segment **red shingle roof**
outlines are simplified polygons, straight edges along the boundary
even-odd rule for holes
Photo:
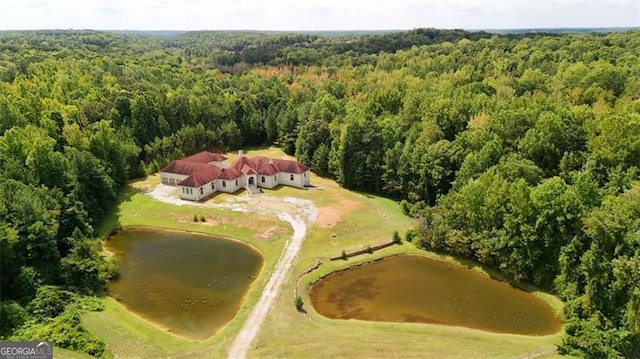
[[[296,161],[286,160],[278,160],[276,159],[272,161],[274,166],[278,171],[283,172],[300,174],[309,170],[310,168]]]
[[[261,175],[267,175],[269,176],[277,174],[279,171],[272,165],[274,164],[267,164],[267,165],[260,168],[258,173]]]
[[[222,170],[221,174],[218,178],[220,179],[231,180],[239,178],[242,174],[240,171],[232,167],[225,169]]]
[[[248,158],[244,156],[241,156],[229,166],[241,170],[246,165],[248,165],[255,170],[258,174],[265,175],[273,175],[279,172],[283,172],[300,174],[305,172],[310,169],[306,166],[295,161],[290,160],[270,159],[266,157],[256,157]]]
[[[222,171],[217,166],[211,165],[194,173],[179,183],[178,185],[182,186],[193,187],[199,187],[206,184],[211,182],[216,179],[220,177]]]
[[[175,160],[161,170],[161,172],[165,172],[178,174],[185,175],[190,175],[204,168],[211,167],[216,167],[210,164],[202,163],[191,162],[183,160]]]
[[[182,160],[176,160],[161,170],[163,172],[185,175],[189,176],[178,184],[182,186],[193,187],[198,187],[211,182],[216,179],[233,180],[238,178],[244,174],[274,175],[281,172],[300,174],[309,170],[308,167],[295,161],[288,160],[272,159],[265,157],[254,157],[250,158],[243,156],[238,157],[228,168],[222,169],[209,162],[222,162],[228,158],[220,154],[204,151],[188,157]]]
[[[246,164],[241,168],[241,172],[246,175],[249,174],[256,174],[256,172],[253,168]]]
[[[220,162],[228,159],[225,156],[217,153],[212,153],[207,151],[203,151],[187,157],[183,159],[184,161],[200,163]]]

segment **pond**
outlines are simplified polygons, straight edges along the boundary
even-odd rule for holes
[[[251,284],[260,273],[263,263],[263,257],[258,251],[248,245],[232,240],[182,232],[131,227],[113,236],[106,243],[107,249],[113,253],[118,263],[119,277],[108,284],[109,293],[131,311],[169,331],[187,338],[200,340],[207,339],[232,319],[238,310]]]
[[[429,323],[460,326],[494,332],[533,335],[544,335],[556,333],[561,329],[560,321],[550,306],[541,299],[532,294],[516,288],[505,282],[496,280],[461,266],[418,256],[403,255],[390,257],[334,273],[320,280],[312,286],[310,294],[312,304],[319,314],[333,319],[357,319],[375,321]]]

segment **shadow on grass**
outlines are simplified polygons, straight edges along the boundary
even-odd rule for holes
[[[121,214],[119,209],[121,204],[125,202],[130,202],[132,197],[137,194],[145,192],[143,190],[131,187],[125,187],[119,194],[113,207],[105,216],[96,227],[96,237],[104,239],[114,230],[121,227],[121,222],[120,220]]]

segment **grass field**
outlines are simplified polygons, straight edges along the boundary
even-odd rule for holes
[[[343,190],[333,181],[313,176],[310,181],[317,189],[302,190],[286,187],[263,191],[271,196],[311,199],[318,209],[317,221],[310,225],[301,251],[277,299],[248,355],[257,358],[323,358],[327,357],[372,358],[525,358],[534,353],[552,350],[560,340],[560,335],[537,337],[489,333],[465,328],[425,324],[382,323],[351,320],[331,320],[318,315],[309,304],[307,292],[308,285],[322,275],[351,265],[397,253],[411,253],[437,257],[444,260],[455,260],[416,249],[411,243],[405,243],[344,261],[326,262],[327,257],[339,255],[343,250],[352,251],[388,241],[395,229],[402,234],[414,226],[413,221],[402,214],[398,205],[389,199]],[[236,317],[209,340],[200,342],[177,337],[132,314],[112,298],[104,298],[106,311],[86,314],[82,321],[90,331],[104,340],[112,356],[129,358],[164,357],[225,357],[227,349],[258,298],[291,231],[287,224],[278,220],[273,216],[241,213],[214,209],[171,205],[158,202],[143,193],[160,181],[157,175],[134,183],[122,194],[122,201],[99,230],[103,233],[116,226],[145,225],[201,232],[240,239],[258,248],[266,258],[265,268],[252,287]],[[319,260],[325,261],[319,269],[301,278],[298,289],[305,303],[306,314],[298,314],[293,303],[295,285],[300,274]],[[248,154],[281,158],[285,155],[276,148],[248,152]],[[542,293],[537,293],[559,311],[561,304],[557,299]],[[215,202],[224,201],[233,195],[219,194],[209,200]],[[193,215],[208,217],[206,223],[193,223]],[[459,262],[478,270],[483,270],[469,262]]]

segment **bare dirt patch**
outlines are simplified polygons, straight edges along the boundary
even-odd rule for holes
[[[332,206],[319,207],[316,219],[316,224],[321,227],[325,228],[329,228],[333,227],[342,220],[343,216],[362,207],[362,203],[354,200],[345,198],[341,196],[333,196],[336,200],[337,204]]]
[[[256,235],[256,238],[265,239],[267,239],[271,237],[278,229],[278,227],[274,226],[272,226],[268,228],[261,233]]]

